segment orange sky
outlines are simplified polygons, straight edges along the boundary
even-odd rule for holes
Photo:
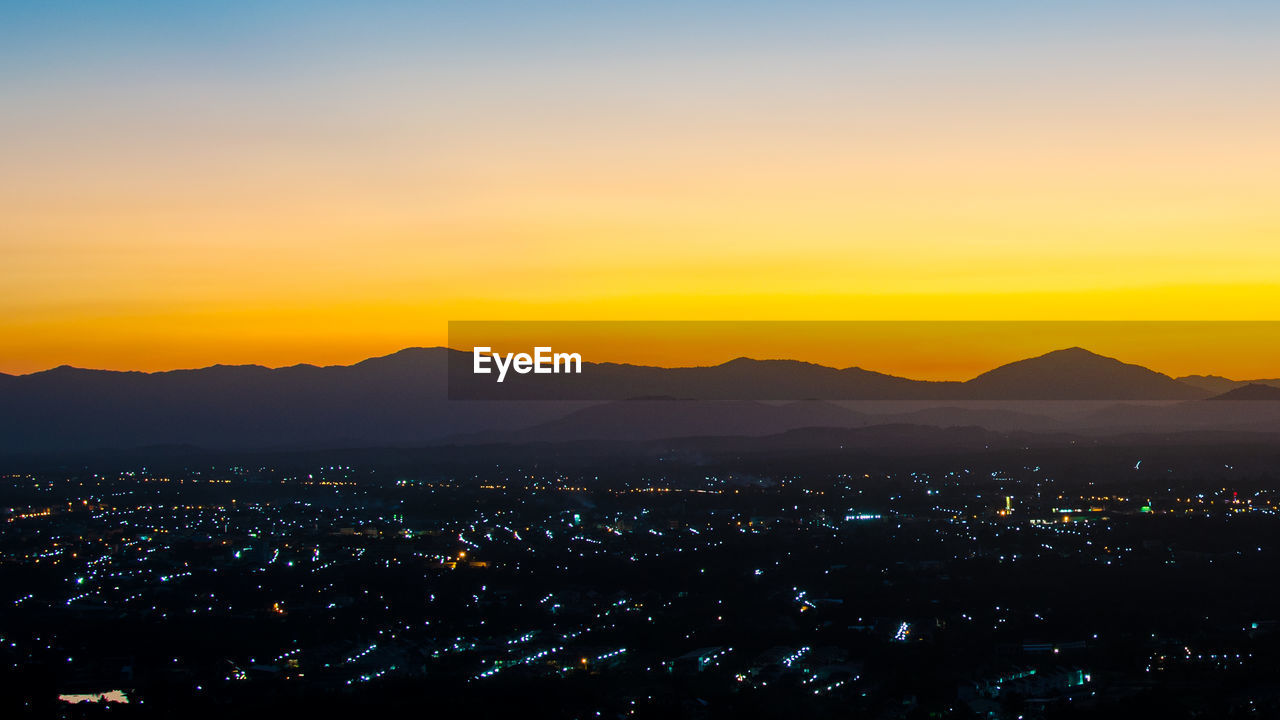
[[[154,28],[106,18],[68,29],[58,22],[18,29],[0,61],[30,70],[0,78],[7,111],[0,119],[0,372],[28,372],[60,364],[150,370],[224,363],[345,363],[411,346],[445,344],[447,321],[474,319],[1276,319],[1280,301],[1280,116],[1269,15],[1253,21],[1185,9],[1154,19],[1127,11],[1098,24],[1051,6],[989,26],[982,17],[853,16],[854,10],[824,3],[808,21],[710,8],[669,27],[603,10],[568,15],[580,28],[449,10],[454,35],[432,39],[441,18],[405,17],[218,17],[214,23],[157,15]],[[1260,353],[1223,355],[1221,342],[1208,336],[1198,354],[1129,353],[1166,371],[1280,376]],[[887,357],[885,371],[929,375],[929,366]]]

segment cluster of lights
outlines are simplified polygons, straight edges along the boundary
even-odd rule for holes
[[[788,668],[792,667],[793,664],[802,658],[812,650],[808,645],[800,648],[793,654],[782,659],[782,664]]]

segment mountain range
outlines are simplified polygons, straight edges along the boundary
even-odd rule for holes
[[[413,348],[347,366],[224,366],[153,373],[89,370],[65,366],[26,375],[0,375],[0,452],[11,454],[162,445],[266,449],[409,446],[445,443],[518,442],[775,434],[802,427],[861,427],[897,423],[942,427],[977,426],[997,430],[1116,432],[1217,429],[1273,431],[1280,428],[1280,403],[1226,401],[1280,399],[1280,380],[1235,381],[1213,376],[1173,377],[1074,347],[1000,366],[967,381],[940,382],[912,380],[853,367],[840,369],[791,360],[738,359],[708,367],[668,368],[607,363],[584,363],[581,375],[508,375],[509,386],[469,373],[471,354],[444,348]]]
[[[450,397],[470,399],[535,399],[614,400],[638,397],[674,397],[707,400],[796,400],[820,398],[826,400],[987,400],[1012,401],[1041,400],[1180,400],[1204,398],[1215,392],[1157,372],[1075,347],[1004,365],[966,381],[918,381],[854,367],[840,369],[794,360],[759,360],[742,357],[714,366],[666,368],[609,363],[585,363],[581,375],[507,375],[504,384],[495,383],[490,375],[472,374],[471,355],[454,351],[449,358]]]

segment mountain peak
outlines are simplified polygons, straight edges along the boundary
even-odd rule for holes
[[[1099,354],[1079,346],[1073,346],[1071,347],[1052,351],[1040,357],[1048,357],[1052,356],[1061,357],[1092,358],[1099,358],[1109,360],[1115,360]]]
[[[1080,347],[1070,347],[997,367],[966,382],[968,388],[979,391],[993,399],[1082,400],[1123,399],[1176,400],[1199,398],[1205,395],[1204,391],[1147,368],[1095,353]]]
[[[720,364],[718,367],[738,367],[742,368],[749,367],[825,367],[818,364],[805,361],[789,359],[758,359],[745,356],[741,356]]]
[[[358,367],[414,365],[435,358],[447,358],[451,352],[457,352],[444,347],[411,347],[399,350],[387,355],[368,358],[348,366],[333,366],[337,367]]]
[[[1109,356],[1103,355],[1079,346],[1073,346],[1047,352],[1041,355],[1028,358],[1010,364],[1021,362],[1051,361],[1065,363],[1072,362],[1076,363],[1093,362],[1101,362],[1118,365],[1126,365],[1128,364]]]

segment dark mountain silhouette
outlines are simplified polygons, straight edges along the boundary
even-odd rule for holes
[[[1206,392],[1149,369],[1096,354],[1079,347],[1073,347],[1005,365],[985,373],[965,383],[967,394],[973,398],[1021,400],[1181,400],[1205,397]]]
[[[1207,399],[1209,401],[1280,401],[1280,388],[1258,383],[1251,383]]]
[[[510,375],[503,385],[470,373],[471,354],[440,348],[414,348],[347,366],[224,366],[153,373],[86,370],[64,366],[28,375],[0,376],[0,452],[15,453],[162,445],[216,448],[323,448],[427,445],[452,439],[507,438],[516,441],[561,438],[648,438],[696,435],[764,435],[807,426],[858,427],[888,422],[943,426],[976,425],[1004,430],[1050,431],[1099,426],[1129,429],[1167,426],[1173,419],[1190,428],[1216,423],[1247,424],[1240,414],[1197,409],[1121,408],[1108,415],[1051,418],[1025,402],[1016,409],[961,406],[974,401],[1176,401],[1208,397],[1213,393],[1144,368],[1075,348],[1005,365],[965,382],[922,382],[853,367],[840,369],[797,361],[737,359],[709,367],[669,368],[585,362],[582,375]],[[747,400],[805,400],[920,403],[908,410],[849,408],[825,402],[764,403]],[[450,382],[463,367],[467,379],[485,401],[450,400]],[[632,397],[695,398],[704,402],[658,401],[596,404],[576,400],[617,400]],[[512,399],[539,397],[558,401],[526,402]]]
[[[1225,377],[1216,375],[1190,375],[1177,378],[1180,382],[1200,388],[1210,393],[1219,394],[1230,390],[1241,385],[1241,382],[1229,379]]]
[[[892,400],[960,397],[962,383],[917,381],[853,367],[841,369],[793,360],[739,358],[714,366],[664,368],[614,363],[584,363],[581,375],[524,375],[508,374],[501,385],[490,375],[473,375],[471,354],[455,352],[450,357],[451,397],[471,399],[507,399],[620,400],[638,397],[671,397],[707,400],[800,400],[813,399],[836,400]]]
[[[853,367],[837,369],[811,363],[788,360],[758,360],[741,357],[716,366],[689,369],[685,375],[694,396],[707,399],[727,398],[738,399],[751,396],[743,393],[743,388],[768,388],[771,394],[762,395],[760,399],[922,399],[949,396],[960,383],[918,381]]]
[[[1181,382],[1198,387],[1215,395],[1224,393],[1230,390],[1253,384],[1262,385],[1280,388],[1280,379],[1233,380],[1217,375],[1192,375],[1176,378]]]
[[[303,365],[274,369],[257,366],[216,366],[200,369],[152,373],[85,370],[64,366],[15,378],[0,385],[0,451],[13,453],[92,448],[123,448],[147,445],[195,445],[214,448],[305,448],[374,445],[423,444],[460,432],[521,427],[563,415],[578,405],[554,403],[449,403],[446,397],[446,350],[416,348],[346,366],[322,367]]]
[[[769,400],[1062,400],[1186,400],[1206,397],[1213,393],[1150,370],[1074,347],[1002,366],[967,381],[918,381],[852,367],[840,369],[791,360],[755,360],[741,357],[716,366],[663,368],[607,363],[584,363],[582,375],[508,375],[502,385],[489,376],[472,374],[470,355],[455,352],[450,370],[453,396],[474,399],[530,399],[617,400],[633,397],[667,396],[708,400],[746,399]]]

